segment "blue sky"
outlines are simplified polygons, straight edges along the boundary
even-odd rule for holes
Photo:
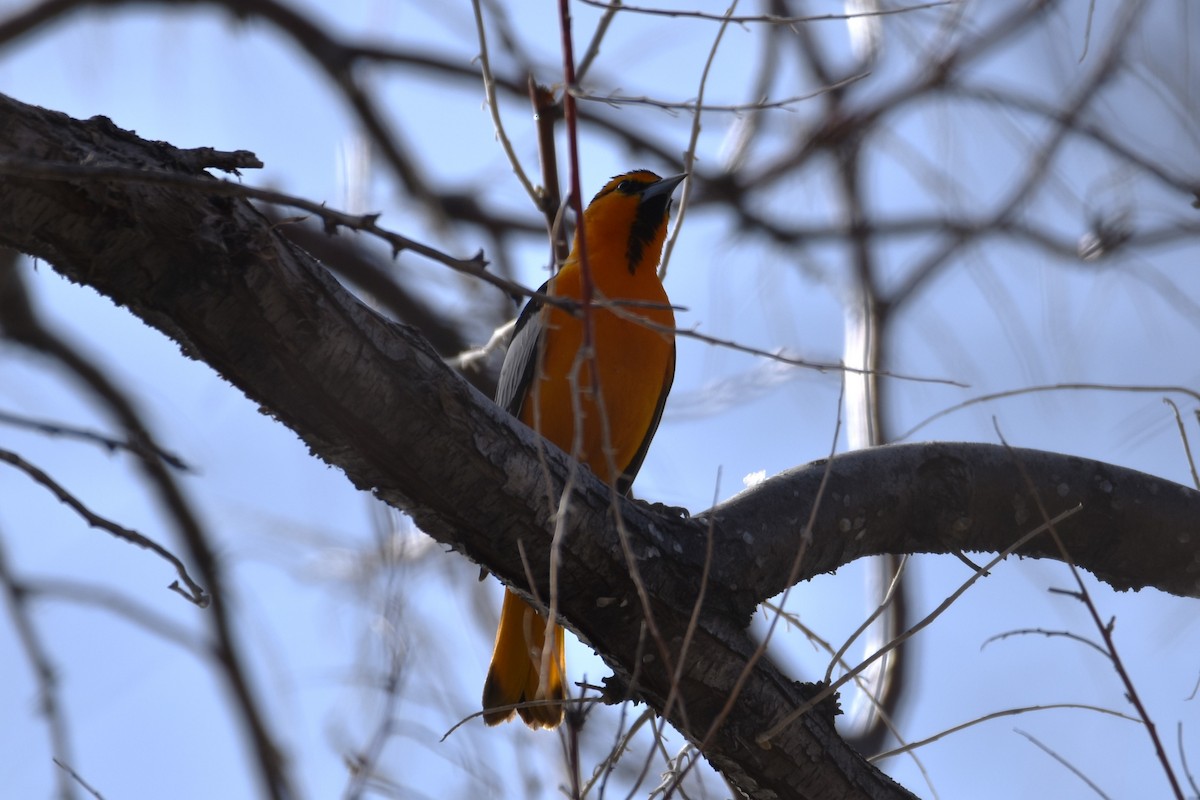
[[[358,581],[378,513],[368,498],[204,366],[181,357],[177,346],[89,289],[69,285],[43,263],[27,272],[40,310],[131,389],[163,441],[196,469],[184,482],[231,566],[240,631],[267,707],[308,797],[338,796],[349,780],[341,755],[366,741],[380,712],[380,697],[364,685],[390,651],[404,653],[400,724],[380,767],[417,796],[553,796],[559,740],[512,725],[486,732],[478,722],[441,742],[441,734],[474,709],[492,643],[486,608],[498,606],[499,585],[474,583],[475,567],[408,533],[408,553],[393,574]],[[470,230],[435,231],[375,161],[365,181],[347,177],[361,141],[345,103],[299,51],[263,24],[203,9],[174,14],[140,5],[114,11],[83,12],[0,51],[0,92],[81,118],[101,114],[148,139],[255,152],[267,165],[244,180],[338,206],[382,210],[384,225],[462,255],[484,246]],[[995,239],[971,249],[921,291],[893,331],[896,372],[961,380],[969,389],[890,381],[889,421],[897,432],[969,396],[1041,383],[1076,382],[1196,386],[1197,246],[1139,247],[1095,264],[1065,264],[1023,244]],[[221,689],[192,655],[96,608],[50,599],[36,603],[36,619],[60,678],[77,770],[108,798],[248,796],[255,787]],[[915,642],[915,684],[902,721],[906,736],[916,740],[979,715],[1017,706],[1077,701],[1130,712],[1114,673],[1099,655],[1067,640],[1026,636],[982,646],[989,637],[1018,628],[1065,629],[1095,638],[1081,604],[1047,590],[1073,584],[1059,563],[1010,560],[970,591]],[[682,338],[673,399],[637,483],[639,496],[700,510],[741,490],[744,475],[779,471],[826,455],[838,413],[839,376],[786,367]],[[686,222],[666,281],[682,327],[823,362],[841,358],[845,249],[813,245],[798,253],[751,243],[713,212],[694,211]],[[1059,710],[987,722],[918,751],[940,797],[1093,797],[1082,782],[1014,731],[1024,729],[1074,763],[1113,797],[1163,795],[1166,787],[1144,732],[1134,723],[1081,710]],[[936,96],[897,118],[872,151],[868,178],[879,215],[990,207],[1047,131],[1038,121]],[[1189,484],[1188,468],[1173,420],[1158,395],[1066,392],[1009,399],[955,413],[920,431],[918,439],[996,441],[995,422],[1011,444],[1094,457]],[[86,526],[22,474],[0,469],[0,534],[21,576],[85,582],[125,594],[195,634],[201,613],[168,592],[169,567]],[[480,87],[432,83],[412,71],[376,67],[363,77],[432,178],[522,211],[528,206],[495,139]],[[1178,63],[1197,21],[1171,3],[1158,2],[1130,49],[1141,65],[1113,82],[1092,114],[1101,125],[1178,172],[1200,162],[1200,134],[1181,110],[1199,89]],[[1118,595],[1088,577],[1104,619],[1114,617],[1120,650],[1177,763],[1176,722],[1198,768],[1195,688],[1200,636],[1194,603],[1152,591]],[[1031,200],[1023,215],[1071,239],[1084,233],[1087,213],[1127,213],[1138,229],[1193,220],[1185,198],[1144,183],[1088,144],[1071,144],[1054,163],[1049,188]],[[597,83],[621,94],[692,99],[716,29],[713,23],[621,15],[597,61]],[[102,514],[165,542],[171,535],[128,459],[67,441],[0,427],[0,446],[22,453]],[[979,81],[1059,100],[1097,58],[1116,5],[1099,3],[1089,55],[1081,59],[1087,3],[1065,3],[1043,36],[1024,37],[978,65]],[[48,797],[55,783],[48,737],[36,710],[36,685],[10,624],[0,625],[0,772],[12,797]],[[469,3],[421,8],[366,1],[307,8],[344,35],[458,53],[467,65],[478,51]],[[105,430],[112,425],[60,373],[9,345],[0,345],[0,409]],[[825,638],[838,644],[869,611],[858,564],[796,588],[788,605]],[[832,170],[761,193],[764,213],[816,223],[839,219]],[[713,103],[744,103],[759,35],[753,25],[728,29],[707,89]],[[954,558],[918,558],[911,564],[919,614],[932,609],[970,575]],[[557,20],[548,4],[512,12],[544,81],[555,80]],[[638,161],[601,133],[582,137],[585,194]],[[442,267],[405,256],[406,280],[426,288],[434,302],[455,302],[465,285]],[[690,117],[632,105],[619,113],[683,151]],[[930,247],[916,236],[878,248],[885,286],[901,280]],[[817,108],[803,104],[769,115],[763,152],[787,148]],[[712,113],[703,118],[700,168],[715,171],[738,116]],[[779,654],[808,679],[824,672],[824,659],[796,633],[778,633]],[[526,108],[505,103],[501,110],[520,159],[536,175],[536,153]],[[905,80],[905,59],[889,54],[863,90],[865,98]],[[546,247],[530,241],[513,252],[528,285],[542,280]],[[572,676],[598,681],[607,671],[586,647],[571,643]],[[889,761],[888,772],[921,796],[934,796],[912,761]],[[587,40],[599,12],[576,5],[577,42]],[[845,49],[845,26],[824,22],[819,34],[831,49]]]

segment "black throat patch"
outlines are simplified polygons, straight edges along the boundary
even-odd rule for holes
[[[651,243],[666,214],[668,205],[671,199],[669,195],[662,195],[649,198],[639,203],[631,229],[627,249],[628,268],[631,274],[635,273],[644,253],[645,247]]]

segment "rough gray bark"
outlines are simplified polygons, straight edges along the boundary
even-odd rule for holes
[[[750,797],[911,797],[906,791],[859,757],[834,731],[829,703],[803,716],[762,746],[755,738],[814,696],[819,687],[794,683],[756,653],[743,628],[755,603],[794,583],[868,554],[1002,549],[1043,521],[1027,479],[1051,515],[1081,503],[1083,509],[1057,528],[1074,561],[1120,588],[1148,586],[1200,597],[1200,493],[1149,476],[1068,456],[983,445],[909,445],[855,453],[835,458],[822,493],[823,461],[785,473],[694,519],[681,520],[626,502],[620,504],[621,531],[614,525],[610,493],[587,472],[571,471],[569,459],[508,417],[450,370],[414,330],[388,321],[358,302],[306,253],[291,245],[250,205],[203,176],[194,158],[161,143],[147,143],[99,118],[84,122],[0,98],[0,242],[46,260],[69,279],[90,285],[176,340],[188,355],[204,361],[307,442],[315,455],[342,469],[355,485],[408,512],[422,529],[523,590],[529,589],[519,541],[539,596],[545,599],[557,503],[568,479],[573,492],[559,542],[557,607],[568,625],[603,656],[620,679],[694,741],[733,784]],[[82,170],[115,167],[156,171],[145,180],[89,179]],[[819,498],[812,538],[795,575],[790,575],[802,529]],[[1044,534],[1020,549],[1022,555],[1060,557]],[[702,586],[711,536],[710,579]],[[694,604],[704,598],[690,635]]]

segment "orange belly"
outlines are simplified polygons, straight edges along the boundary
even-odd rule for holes
[[[628,319],[629,314],[650,317],[660,326],[673,327],[673,316],[668,309],[627,308],[619,315],[602,307],[591,310],[595,348],[594,365],[582,352],[583,324],[559,308],[550,309],[541,369],[524,404],[521,420],[579,461],[588,465],[602,480],[610,482],[625,471],[637,453],[651,425],[672,358],[673,346],[670,334]],[[598,392],[593,377],[598,376]]]

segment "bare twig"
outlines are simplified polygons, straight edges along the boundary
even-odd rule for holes
[[[867,701],[874,704],[875,711],[880,721],[896,739],[902,747],[908,744],[902,732],[871,691],[868,682],[860,675],[854,676],[854,683]],[[798,630],[808,639],[832,658],[836,657],[836,651],[830,643],[804,624],[792,613],[773,603],[765,602],[763,607],[775,613],[781,614],[787,623]],[[931,777],[922,761],[914,751],[910,750],[905,753],[913,762],[936,799],[937,794]],[[853,666],[842,658],[838,663],[839,668],[848,671],[852,670]]]
[[[731,22],[743,25],[757,23],[785,26],[790,26],[813,22],[840,21],[862,17],[883,16],[906,13],[955,4],[961,0],[941,0],[907,6],[854,13],[793,16],[772,14],[736,16],[722,15],[688,9],[669,9],[627,5],[617,2],[606,2],[602,0],[581,0],[587,5],[602,8],[655,16],[662,16],[674,18],[691,18],[719,22]]]
[[[876,762],[920,748],[958,732],[982,723],[1001,718],[1035,712],[1058,709],[1075,709],[1092,711],[1137,723],[1141,720],[1111,709],[1086,704],[1068,703],[1051,704],[1030,706],[1007,709],[982,715],[969,721],[951,727],[931,736],[879,754],[867,757],[869,761]]]
[[[146,633],[177,645],[198,658],[211,659],[214,655],[210,646],[168,617],[115,591],[101,587],[71,581],[43,578],[27,581],[24,586],[27,593],[45,603],[62,602],[76,604],[91,610],[102,609],[140,628]]]
[[[980,647],[981,651],[993,642],[1001,641],[1014,636],[1033,635],[1041,635],[1050,638],[1059,637],[1069,639],[1092,648],[1111,661],[1111,654],[1100,645],[1086,637],[1067,631],[1048,630],[1039,628],[1031,628],[1027,629],[1018,629],[991,636],[982,643]]]
[[[554,94],[550,89],[539,84],[530,75],[528,84],[530,100],[533,107],[536,127],[539,159],[542,172],[542,183],[538,198],[539,209],[544,217],[551,244],[550,264],[557,266],[565,262],[569,254],[570,236],[564,220],[559,178],[555,132],[555,121],[561,113],[561,108],[554,99]]]
[[[355,766],[350,771],[349,782],[342,796],[346,800],[356,800],[364,795],[370,782],[376,777],[377,767],[384,750],[394,731],[396,718],[395,712],[400,696],[399,688],[403,673],[403,657],[399,651],[392,653],[389,666],[381,689],[384,697],[384,701],[370,738],[362,749],[346,760]]]
[[[1104,800],[1112,800],[1109,796],[1080,770],[1070,763],[1063,757],[1030,734],[1020,729],[1014,729],[1016,733],[1025,738],[1052,758],[1065,767],[1081,780],[1100,797]]]
[[[303,198],[227,180],[164,170],[37,161],[37,162],[0,155],[0,175],[49,180],[72,181],[115,181],[167,185],[194,189],[205,194],[241,197],[300,209],[323,219],[327,233],[334,233],[341,227],[372,234],[391,245],[394,257],[407,250],[454,269],[483,279],[510,293],[529,294],[520,285],[486,272],[487,263],[480,253],[469,259],[456,258],[429,246],[378,226],[379,214],[349,214]]]
[[[713,554],[713,541],[715,520],[710,518],[706,536],[705,555],[701,574],[699,590],[679,650],[678,662],[671,680],[670,690],[663,706],[662,717],[667,718],[679,693],[679,686],[687,659],[690,645],[699,621],[700,614],[709,585]],[[720,480],[720,471],[718,472],[714,486],[712,506],[715,506],[719,498]]]
[[[693,116],[689,141],[684,153],[684,172],[690,174],[694,172],[696,148],[699,140],[703,102],[709,74],[721,41],[728,26],[728,21],[720,25],[712,43],[701,74],[696,102],[692,110]],[[674,228],[667,242],[658,271],[659,280],[665,279],[673,250],[687,213],[688,203],[692,189],[691,185],[692,181],[688,179],[685,183],[679,202]],[[726,12],[726,17],[731,16],[737,5],[737,0],[733,0]]]
[[[1193,775],[1187,762],[1186,751],[1183,741],[1183,726],[1182,722],[1177,722],[1177,747],[1182,768],[1189,785],[1194,796],[1200,798],[1200,788],[1194,775]]]
[[[642,105],[669,111],[682,111],[697,114],[704,112],[739,114],[770,110],[789,110],[791,106],[810,100],[828,92],[837,90],[868,77],[870,72],[856,74],[809,92],[778,99],[764,98],[753,102],[730,104],[704,104],[702,90],[695,101],[671,101],[649,96],[632,96],[613,93],[603,94],[581,91],[573,92],[580,99],[614,106],[629,105]],[[685,170],[690,171],[691,163],[685,158]],[[711,58],[706,66],[711,65]]]
[[[894,437],[894,441],[902,441],[911,437],[920,430],[939,419],[963,409],[979,404],[1007,398],[1039,393],[1065,391],[1098,391],[1160,394],[1167,393],[1185,394],[1200,403],[1200,392],[1183,386],[1157,386],[1090,383],[1060,383],[1056,384],[1032,386],[986,394],[950,406],[922,420],[899,435]]]
[[[1048,522],[1040,525],[1026,533],[994,557],[978,572],[966,581],[928,615],[908,629],[905,633],[871,655],[852,670],[816,694],[803,706],[790,713],[770,729],[760,734],[755,740],[764,746],[785,727],[809,711],[876,660],[929,625],[947,609],[981,577],[1012,553],[1033,538],[1049,529],[1049,525],[1058,523],[1081,511],[1083,506],[1077,505],[1063,511]]]
[[[38,691],[37,709],[45,719],[49,730],[50,744],[56,759],[70,760],[70,737],[60,700],[58,673],[51,660],[29,607],[27,586],[17,578],[9,564],[6,547],[0,539],[0,585],[23,651],[30,664]],[[65,774],[57,775],[58,796],[63,800],[75,797],[74,789]]]
[[[856,640],[861,636],[882,616],[886,613],[893,600],[903,575],[908,558],[902,558],[899,567],[892,576],[886,590],[875,608],[846,639],[841,646],[834,654],[827,668],[824,680],[830,683],[835,667],[842,662],[845,655]]]
[[[601,44],[616,14],[621,8],[621,0],[616,0],[606,9],[597,24],[591,39],[576,68],[576,81],[582,81],[587,74],[595,60],[598,56],[601,48]]]
[[[885,370],[874,371],[832,362],[817,362],[788,355],[782,350],[768,351],[735,341],[702,333],[694,328],[670,328],[658,324],[642,316],[628,313],[626,307],[637,307],[638,304],[626,301],[612,302],[601,299],[593,301],[594,306],[608,309],[618,315],[635,321],[651,329],[696,340],[708,344],[768,359],[780,363],[812,369],[821,372],[835,372],[860,375],[869,374],[907,381],[945,385],[966,388],[967,385],[955,380],[893,373]]]
[[[176,581],[167,587],[201,608],[207,607],[212,599],[203,588],[191,577],[181,559],[166,548],[141,533],[124,527],[93,512],[72,494],[43,471],[11,451],[0,449],[0,461],[6,462],[24,472],[36,482],[49,490],[62,502],[73,510],[91,526],[105,531],[120,539],[155,553],[174,567],[183,585]]]
[[[56,422],[29,418],[0,410],[0,423],[33,430],[52,436],[64,436],[97,443],[110,451],[124,450],[143,458],[158,458],[179,471],[189,472],[193,470],[182,458],[151,443],[131,441],[127,439],[120,439],[79,427]]]
[[[103,796],[74,770],[69,765],[56,756],[53,761],[60,769],[64,771],[75,781],[97,800],[104,800]]]
[[[1094,602],[1071,555],[1067,550],[1055,527],[1059,520],[1051,520],[1036,487],[1015,452],[1008,448],[1014,461],[1020,471],[1030,496],[1036,504],[1050,535],[1055,543],[1064,562],[1068,567],[1076,583],[1077,591],[1070,594],[1083,603],[1101,637],[1114,669],[1124,688],[1126,698],[1133,706],[1149,737],[1159,762],[1177,800],[1184,800],[1184,795],[1157,732],[1157,728],[1144,705],[1116,647],[1112,634],[1114,621],[1104,623]],[[1007,444],[997,426],[997,434],[1007,449]]]
[[[211,624],[215,640],[213,651],[222,676],[234,699],[233,707],[240,716],[256,758],[254,762],[265,794],[275,800],[285,800],[293,796],[290,774],[277,748],[242,661],[240,649],[233,632],[229,609],[224,599],[221,569],[209,542],[209,537],[171,471],[158,459],[141,459],[138,464],[169,518],[175,525],[192,565],[211,598],[211,612],[204,618]],[[42,323],[32,305],[16,269],[0,270],[0,322],[9,339],[57,362],[84,387],[104,410],[116,419],[131,440],[153,443],[155,439],[132,400],[92,361]]]
[[[814,523],[826,494],[825,490],[831,473],[833,461],[832,456],[836,453],[842,425],[842,414],[846,381],[842,380],[836,406],[835,423],[829,453],[809,516],[801,533],[799,545],[788,575],[787,586],[778,605],[783,609],[795,583],[812,539]],[[710,738],[714,735],[730,712],[742,686],[759,660],[764,656],[773,634],[782,615],[776,614],[772,618],[767,630],[752,655],[743,668],[730,693],[730,698],[714,720],[700,745],[702,751]]]
[[[596,783],[600,781],[600,793],[603,797],[604,786],[620,758],[629,748],[633,738],[643,725],[652,722],[655,715],[652,710],[646,709],[637,717],[627,730],[617,729],[615,741],[605,758],[594,768],[592,777],[581,789],[582,796],[588,796]]]
[[[1170,406],[1173,412],[1178,428],[1180,439],[1182,443],[1193,480],[1193,485],[1200,490],[1200,474],[1198,474],[1196,464],[1193,456],[1185,426],[1177,404],[1169,398],[1164,398],[1163,402]]]
[[[472,4],[480,51],[479,60],[486,100],[492,119],[497,138],[521,186],[537,206],[539,202],[539,194],[528,178],[515,152],[504,128],[496,95],[494,79],[492,75],[488,51],[486,31],[481,4],[481,0],[472,0]]]

